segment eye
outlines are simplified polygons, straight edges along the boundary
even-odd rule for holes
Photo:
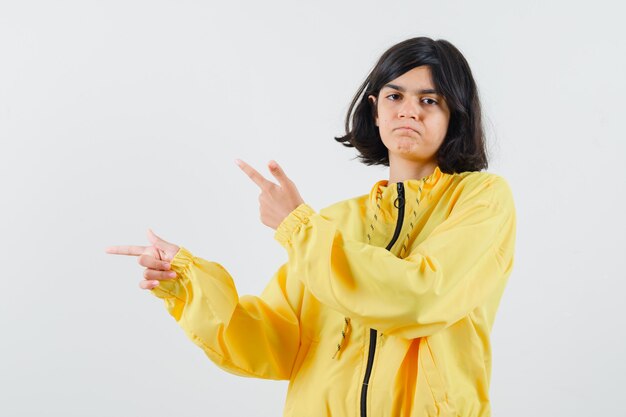
[[[400,98],[400,95],[397,93],[393,93],[388,95],[385,97],[391,100],[391,101],[395,101]]]
[[[438,103],[437,101],[431,98],[425,98],[421,100],[424,102],[428,102],[425,104],[433,105],[437,105]]]

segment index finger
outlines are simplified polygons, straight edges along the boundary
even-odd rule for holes
[[[106,248],[106,253],[111,254],[123,255],[134,256],[139,256],[144,253],[147,247],[145,246],[136,246],[112,246]]]
[[[262,176],[262,175],[249,165],[240,159],[236,159],[235,161],[238,166],[247,174],[250,179],[254,182],[262,189],[273,183]]]

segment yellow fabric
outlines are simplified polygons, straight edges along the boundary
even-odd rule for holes
[[[405,181],[405,211],[400,236],[389,251],[385,249],[394,234],[399,210],[393,205],[398,195],[397,184],[379,180],[368,194],[342,201],[317,212],[303,203],[278,226],[274,238],[287,249],[289,260],[278,269],[261,296],[238,296],[230,274],[218,264],[194,256],[182,247],[171,264],[180,278],[162,282],[152,293],[164,299],[168,310],[188,335],[218,366],[232,373],[253,377],[290,380],[284,416],[360,416],[362,387],[369,349],[370,327],[379,331],[367,396],[367,416],[490,416],[489,387],[491,368],[490,334],[501,295],[512,269],[515,238],[515,209],[510,188],[503,178],[487,172],[443,173],[438,168],[426,178]]]

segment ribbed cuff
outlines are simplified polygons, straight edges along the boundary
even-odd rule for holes
[[[274,237],[282,246],[286,248],[290,245],[292,236],[300,227],[308,222],[311,215],[316,213],[307,203],[302,203],[287,216],[281,223],[276,230]]]

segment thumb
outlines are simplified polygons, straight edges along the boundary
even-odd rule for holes
[[[158,254],[158,258],[162,260],[171,261],[179,251],[180,247],[164,240],[155,234],[152,229],[148,229],[148,237],[151,243],[157,250]]]
[[[281,186],[286,186],[288,185],[290,181],[288,177],[286,175],[283,170],[278,164],[276,161],[273,160],[269,162],[268,166],[272,175],[276,178]]]
[[[163,250],[168,249],[168,247],[172,245],[158,236],[149,228],[148,231],[147,235],[150,242],[156,247]]]

